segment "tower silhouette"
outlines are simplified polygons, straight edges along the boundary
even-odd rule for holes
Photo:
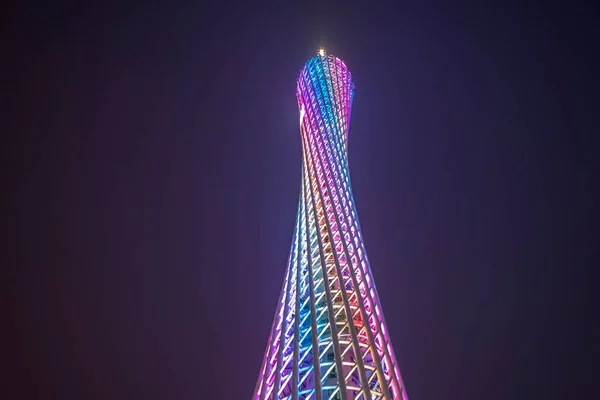
[[[302,143],[302,179],[297,218],[284,281],[254,395],[253,400],[276,399],[337,399],[346,400],[407,399],[368,261],[351,189],[347,153],[347,138],[354,88],[350,73],[344,61],[321,50],[303,68],[297,82],[297,97],[300,113],[300,127]]]

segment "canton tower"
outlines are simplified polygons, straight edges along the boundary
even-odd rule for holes
[[[296,92],[300,114],[300,129],[302,144],[302,180],[296,223],[284,281],[254,394],[252,400],[278,399],[353,400],[403,399],[408,400],[390,340],[366,252],[351,188],[347,155],[347,138],[354,88],[350,73],[344,61],[320,49],[317,56],[308,60],[298,79]]]

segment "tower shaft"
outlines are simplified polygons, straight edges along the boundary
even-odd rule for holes
[[[276,399],[342,399],[346,400],[407,399],[397,363],[390,341],[366,252],[351,189],[347,153],[348,126],[354,91],[351,75],[343,61],[335,56],[321,54],[309,60],[300,74],[297,89],[303,155],[301,189],[294,234],[283,285],[253,400]]]

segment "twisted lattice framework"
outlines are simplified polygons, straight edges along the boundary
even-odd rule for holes
[[[350,74],[343,60],[321,52],[319,56],[310,59],[302,70],[297,85],[303,155],[302,167],[303,173],[297,219],[285,278],[253,400],[274,399],[407,399],[384,319],[367,257],[350,185],[347,157],[347,137],[354,87]]]

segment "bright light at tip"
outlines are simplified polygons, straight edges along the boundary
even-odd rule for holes
[[[318,55],[321,56],[325,56],[325,50],[322,48],[321,47],[318,51]]]

